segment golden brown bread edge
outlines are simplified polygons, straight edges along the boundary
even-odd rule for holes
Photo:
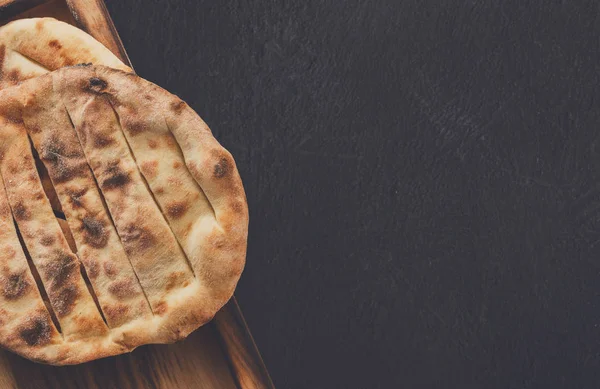
[[[0,89],[15,85],[24,80],[67,66],[71,66],[81,63],[92,63],[107,66],[126,71],[132,70],[124,64],[107,48],[87,33],[67,23],[49,17],[37,18],[18,19],[0,27]]]
[[[171,295],[168,303],[169,309],[162,314],[155,314],[151,320],[136,320],[110,330],[107,336],[91,338],[70,342],[60,341],[47,345],[30,345],[25,342],[14,342],[14,334],[6,334],[0,328],[0,338],[2,345],[32,360],[57,365],[75,364],[130,351],[143,344],[156,343],[170,343],[186,337],[190,333],[210,320],[219,309],[231,298],[245,263],[248,217],[248,210],[244,191],[234,159],[214,138],[206,125],[193,110],[177,97],[132,74],[100,66],[64,68],[40,77],[53,77],[54,82],[68,80],[74,88],[80,88],[81,93],[97,93],[115,104],[119,103],[115,88],[130,88],[143,90],[158,100],[174,126],[179,130],[178,142],[184,156],[186,167],[205,192],[214,209],[217,228],[211,229],[208,235],[196,237],[201,267],[193,283]],[[6,117],[19,111],[18,105],[24,105],[36,90],[36,79],[31,79],[16,87],[0,92],[0,113]],[[13,106],[8,108],[2,103],[9,94]],[[98,73],[102,74],[102,88],[98,91]],[[113,87],[112,79],[119,80]],[[9,117],[15,123],[19,118]]]

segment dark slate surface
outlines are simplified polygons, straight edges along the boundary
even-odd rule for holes
[[[600,384],[600,98],[600,12],[596,1],[495,1],[335,0],[275,1],[269,0],[177,1],[107,0],[108,7],[139,74],[180,95],[206,119],[218,139],[236,156],[252,210],[248,262],[237,296],[277,388],[598,388]]]

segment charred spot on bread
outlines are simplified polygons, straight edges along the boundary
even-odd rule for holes
[[[119,165],[119,161],[117,161],[109,164],[109,165],[106,169],[106,178],[102,182],[102,189],[109,190],[121,188],[125,186],[131,182],[130,174],[124,171]]]
[[[167,214],[172,218],[177,219],[181,217],[185,214],[189,207],[189,203],[184,201],[181,201],[177,202],[173,202],[169,204],[166,206]]]
[[[111,294],[118,298],[129,298],[134,296],[138,294],[138,292],[135,287],[135,282],[131,279],[125,279],[123,280],[115,281],[109,285],[108,290]]]
[[[185,107],[186,105],[186,103],[181,100],[176,100],[172,102],[170,106],[172,111],[176,113],[176,114],[180,114]]]
[[[51,136],[46,139],[41,145],[39,152],[40,159],[56,164],[61,158],[64,158],[65,149],[63,143],[59,142],[56,136]]]
[[[46,315],[39,314],[31,318],[30,318],[18,328],[19,337],[29,346],[43,346],[49,343],[51,338],[52,330],[49,319]]]
[[[48,171],[53,180],[59,183],[65,182],[83,174],[87,166],[83,160],[83,156],[78,152],[68,152],[63,143],[59,141],[57,136],[54,135],[44,140],[41,145],[39,153],[41,159],[48,164]]]
[[[21,74],[17,69],[13,69],[7,73],[5,78],[9,81],[14,84],[16,84],[22,79]]]
[[[93,136],[94,147],[99,148],[105,148],[112,144],[113,144],[117,141],[112,137],[98,132],[95,132]]]
[[[76,285],[67,285],[59,291],[51,294],[51,298],[52,306],[56,312],[59,317],[63,317],[69,314],[73,309],[75,305],[75,302],[79,296],[80,292]]]
[[[99,265],[99,264],[97,260],[93,258],[89,258],[86,262],[85,267],[87,273],[90,279],[94,279],[98,277],[100,272]]]
[[[108,232],[105,227],[105,223],[98,219],[90,216],[87,216],[82,219],[80,230],[83,232],[84,238],[84,242],[89,245],[95,248],[102,248],[106,246],[108,241]]]
[[[16,220],[19,221],[26,221],[31,219],[31,213],[29,209],[24,205],[22,201],[17,201],[17,202],[13,207],[13,214]]]
[[[54,236],[50,234],[45,234],[41,237],[40,242],[43,246],[44,246],[48,247],[53,245],[54,244],[56,240]]]
[[[223,157],[221,157],[218,162],[214,165],[213,174],[214,177],[218,179],[224,177],[228,174],[231,169],[227,158]]]
[[[231,210],[232,210],[236,213],[238,213],[238,214],[243,212],[245,207],[243,202],[239,200],[235,200],[237,201],[233,201],[230,206]]]
[[[11,159],[7,161],[7,168],[9,172],[9,173],[14,174],[18,172],[19,172],[20,168],[19,162],[13,159]]]
[[[83,206],[82,199],[83,196],[87,193],[88,189],[89,188],[83,188],[79,189],[68,189],[64,192],[69,196],[69,201],[73,207],[74,208],[79,208]]]
[[[21,271],[21,272],[9,274],[5,277],[1,277],[2,287],[2,295],[8,300],[15,300],[25,295],[31,286],[27,279],[26,275],[26,271]]]
[[[13,124],[23,124],[22,114],[21,109],[13,106],[4,110],[1,113],[7,121]],[[6,78],[10,80],[11,78],[15,76],[16,75],[10,73],[6,75]]]
[[[47,276],[51,281],[51,285],[50,289],[57,290],[67,286],[69,278],[78,270],[78,265],[73,254],[58,250],[53,251],[53,258],[43,266]]]
[[[61,49],[62,47],[62,46],[58,40],[53,39],[48,42],[48,46],[54,49]]]
[[[125,250],[130,252],[134,249],[140,249],[144,250],[150,248],[155,244],[156,238],[148,228],[140,226],[135,223],[130,223],[124,227],[121,236],[122,241],[126,244]]]
[[[145,131],[147,131],[147,126],[145,123],[138,121],[130,121],[132,122],[128,122],[125,126],[125,128],[131,136],[135,136]]]
[[[103,306],[103,311],[106,316],[109,320],[109,321],[113,321],[117,320],[127,314],[129,310],[128,306],[124,304],[116,303],[118,304]]]
[[[96,77],[92,77],[89,79],[89,83],[87,87],[87,90],[94,93],[99,94],[100,94],[107,88],[108,84],[106,81],[100,78]]]
[[[117,270],[116,266],[110,261],[106,261],[103,265],[104,271],[107,276],[112,279],[113,278],[116,276],[118,271]]]

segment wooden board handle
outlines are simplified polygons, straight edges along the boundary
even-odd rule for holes
[[[79,28],[89,33],[96,39],[112,51],[116,55],[127,65],[133,69],[132,65],[122,43],[103,1],[101,0],[65,0],[72,13]]]
[[[235,297],[232,298],[216,315],[213,321],[221,338],[222,344],[228,354],[231,367],[241,389],[275,389],[275,388],[258,350],[247,326]]]

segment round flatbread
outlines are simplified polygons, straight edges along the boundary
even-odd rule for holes
[[[0,91],[0,245],[11,249],[0,250],[0,344],[29,359],[57,365],[72,364],[129,351],[142,344],[172,342],[182,338],[211,319],[232,295],[245,263],[248,221],[248,211],[243,187],[233,157],[215,139],[207,126],[193,110],[177,97],[149,82],[129,73],[107,67],[86,65],[64,68]],[[77,252],[71,250],[61,226],[57,223],[37,172],[29,139],[46,169],[66,217]]]
[[[17,20],[0,27],[0,89],[17,84],[22,81],[63,67],[84,63],[103,65],[126,71],[132,70],[122,63],[112,52],[91,36],[83,31],[67,23],[51,18],[30,18]]]

